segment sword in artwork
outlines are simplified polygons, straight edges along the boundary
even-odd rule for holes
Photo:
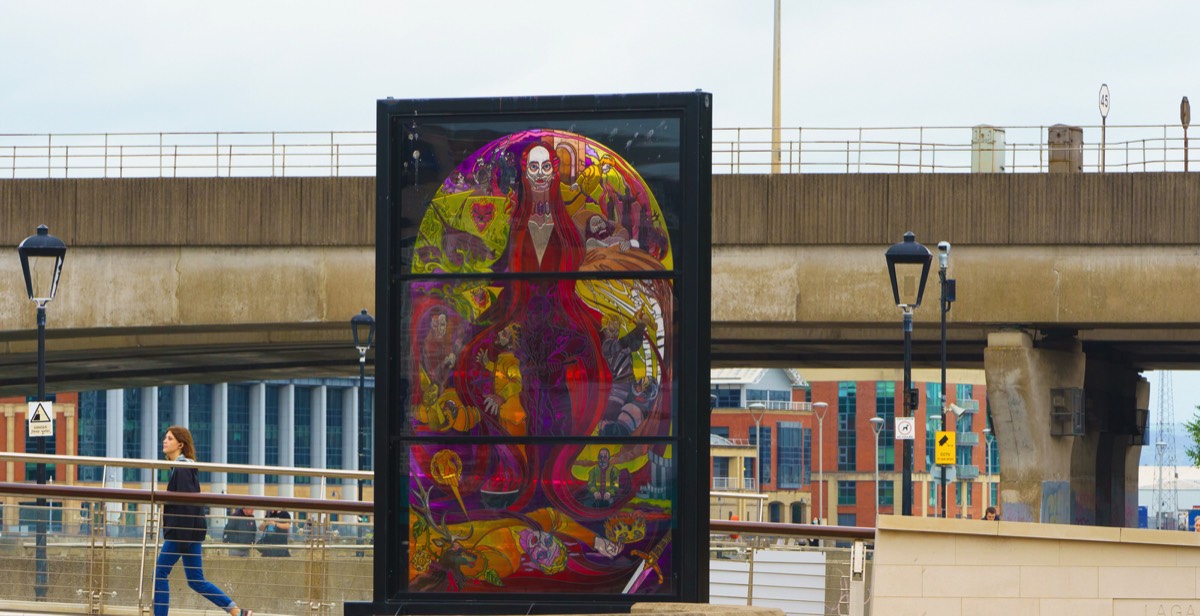
[[[637,591],[649,577],[651,573],[657,574],[658,584],[663,584],[665,580],[659,564],[660,557],[671,541],[671,534],[669,530],[649,553],[636,550],[630,550],[632,555],[642,559],[623,591],[623,594],[631,594]]]

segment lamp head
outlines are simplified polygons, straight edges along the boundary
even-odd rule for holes
[[[828,403],[824,402],[814,402],[812,406],[817,417],[819,421],[822,421],[828,406]]]
[[[869,419],[873,430],[877,437],[882,430],[885,419],[876,416]]]
[[[915,235],[910,231],[905,234],[902,242],[894,244],[885,252],[885,256],[894,298],[897,306],[907,310],[919,307],[923,296],[932,259],[932,254],[925,246],[916,242]]]
[[[373,343],[375,320],[364,308],[360,314],[353,316],[350,322],[355,346],[363,356],[369,350]]]
[[[40,225],[35,234],[26,238],[19,244],[18,249],[29,299],[33,300],[40,308],[55,298],[67,247],[62,240],[49,234],[47,225]]]

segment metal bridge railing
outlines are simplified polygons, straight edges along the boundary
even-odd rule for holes
[[[0,178],[125,178],[366,176],[375,175],[375,133],[371,131],[302,131],[294,132],[188,132],[65,134],[0,134]],[[938,173],[971,171],[972,127],[788,127],[780,130],[779,171],[785,173]],[[1127,172],[1182,171],[1190,160],[1185,132],[1180,126],[1154,125],[1082,126],[1084,172]],[[724,174],[772,173],[774,149],[770,127],[714,128],[712,152],[713,173]],[[1005,172],[1047,172],[1049,165],[1048,125],[996,127],[1005,129]]]
[[[153,469],[149,488],[135,489],[0,482],[1,517],[5,522],[0,533],[0,611],[52,610],[89,613],[151,613],[155,598],[155,566],[162,545],[163,505],[174,501],[206,506],[204,523],[208,530],[202,549],[204,576],[239,605],[261,613],[323,615],[339,613],[345,601],[369,601],[373,595],[373,503],[367,502],[274,496],[166,493],[166,462],[85,457],[0,453],[0,460],[25,463],[40,462],[86,466],[98,465]],[[319,483],[334,477],[369,479],[372,473],[222,464],[194,464],[200,471],[315,477]],[[170,573],[170,604],[173,609],[221,611],[188,586],[182,561]],[[240,507],[257,513],[249,528],[234,533],[228,527]],[[263,514],[276,510],[288,512],[291,522],[286,530]],[[38,549],[38,534],[44,534],[44,548]]]

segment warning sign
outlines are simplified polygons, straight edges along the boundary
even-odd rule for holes
[[[27,414],[27,435],[31,437],[54,437],[54,421],[53,402],[43,401],[41,402],[29,402]]]
[[[954,465],[956,462],[956,443],[955,432],[951,431],[937,431],[935,438],[935,464],[942,465]]]

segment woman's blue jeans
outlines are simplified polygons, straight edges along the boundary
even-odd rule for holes
[[[167,616],[169,608],[169,574],[178,560],[182,557],[185,573],[189,587],[203,596],[223,610],[227,610],[234,606],[234,602],[216,586],[205,579],[202,568],[201,543],[181,541],[168,540],[163,543],[156,563],[154,593],[154,616]]]

